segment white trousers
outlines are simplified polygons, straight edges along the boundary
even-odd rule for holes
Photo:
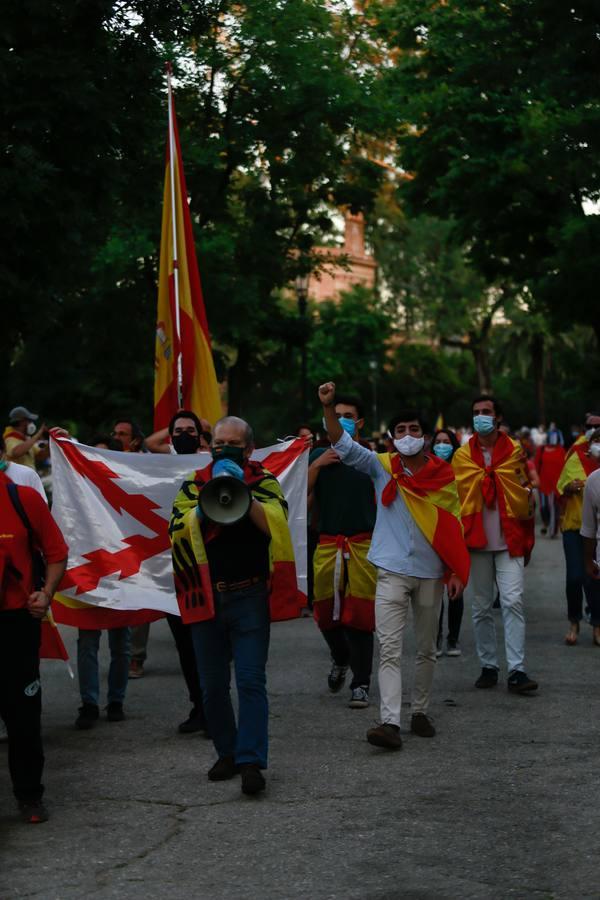
[[[379,684],[381,701],[380,710],[382,723],[400,724],[402,697],[402,677],[401,668],[404,630],[408,615],[409,606],[412,604],[416,643],[416,665],[412,713],[425,713],[428,708],[431,688],[436,662],[436,645],[443,588],[443,579],[426,579],[392,573],[382,569],[378,569],[375,603],[376,632],[380,647]]]
[[[471,573],[464,597],[471,603],[475,643],[481,667],[498,669],[497,644],[493,608],[497,586],[499,593],[504,630],[506,660],[509,673],[516,670],[525,671],[525,622],[523,598],[524,568],[524,557],[512,557],[507,550],[495,552],[489,551],[474,551],[470,553],[471,563]]]

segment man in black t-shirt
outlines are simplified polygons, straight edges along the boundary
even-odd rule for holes
[[[341,463],[333,448],[316,448],[310,455],[308,481],[309,502],[316,516],[319,541],[314,557],[314,616],[331,651],[332,666],[328,679],[329,690],[339,692],[345,682],[348,666],[352,672],[350,708],[367,708],[373,655],[375,569],[366,559],[376,515],[375,495],[371,478]],[[364,422],[359,402],[353,398],[338,398],[335,410],[342,427],[357,441]]]

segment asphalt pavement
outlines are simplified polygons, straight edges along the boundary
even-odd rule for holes
[[[529,673],[541,682],[537,696],[523,697],[507,693],[503,668],[498,688],[481,692],[472,686],[479,672],[467,609],[461,637],[462,657],[439,659],[430,711],[439,734],[433,739],[418,738],[407,731],[415,649],[410,630],[406,641],[404,748],[394,753],[372,748],[364,733],[377,719],[376,678],[369,710],[349,710],[347,689],[334,696],[327,691],[328,652],[313,622],[307,619],[273,625],[268,675],[271,741],[267,793],[259,799],[241,796],[239,779],[214,785],[205,774],[215,758],[211,742],[200,735],[179,736],[175,727],[190,711],[172,637],[164,621],[152,625],[145,678],[129,683],[125,723],[100,722],[91,732],[73,728],[80,697],[62,662],[43,662],[46,800],[52,817],[45,825],[27,826],[16,817],[6,765],[6,745],[0,745],[0,899],[125,898],[207,900],[363,898],[367,900],[425,900],[429,898],[600,898],[597,837],[600,790],[598,785],[600,648],[593,647],[589,625],[575,648],[565,646],[564,560],[560,540],[539,539],[526,579]],[[72,657],[75,653],[75,631],[61,628]],[[103,685],[106,681],[106,637],[102,641]]]

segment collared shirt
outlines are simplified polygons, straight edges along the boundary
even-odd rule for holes
[[[360,445],[344,432],[334,448],[344,463],[370,476],[375,486],[377,505],[377,516],[368,558],[373,565],[391,572],[421,578],[442,578],[444,571],[444,565],[413,519],[399,490],[393,502],[387,507],[382,504],[381,495],[390,479],[390,474],[385,470],[376,453]],[[410,470],[405,468],[406,473],[411,475]]]

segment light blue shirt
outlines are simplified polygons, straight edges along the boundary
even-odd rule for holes
[[[383,467],[376,453],[362,446],[345,432],[333,447],[343,462],[370,476],[374,483],[377,501],[377,516],[368,558],[373,565],[393,573],[422,578],[441,578],[444,572],[444,565],[413,519],[399,490],[393,502],[387,507],[382,504],[381,495],[390,478],[390,474]],[[410,470],[404,469],[410,475]]]

